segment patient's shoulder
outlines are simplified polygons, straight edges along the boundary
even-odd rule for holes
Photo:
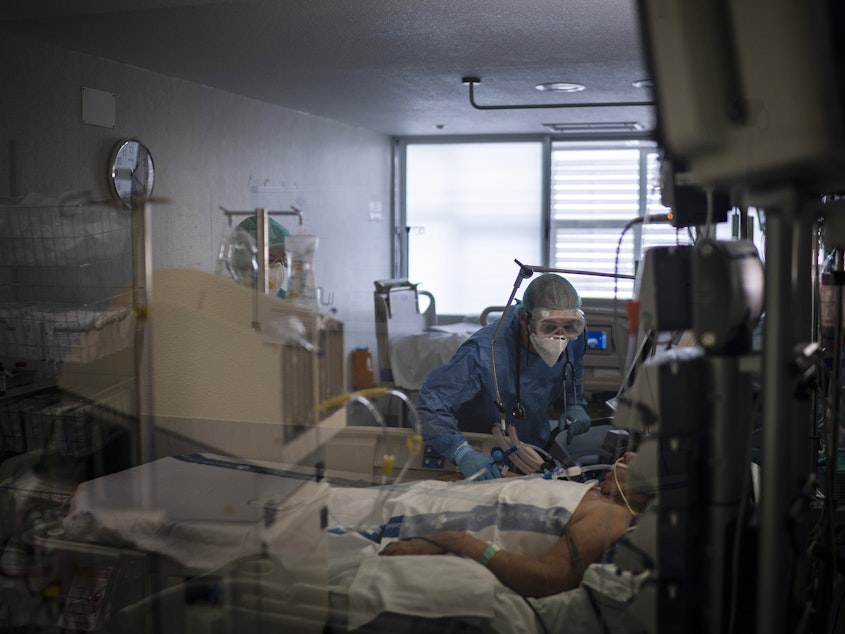
[[[597,488],[593,488],[586,492],[570,518],[570,526],[582,522],[607,521],[611,518],[615,522],[623,521],[626,526],[630,519],[630,515],[625,507],[611,499]]]

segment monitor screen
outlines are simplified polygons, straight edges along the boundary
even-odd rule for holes
[[[602,351],[607,352],[609,349],[609,331],[602,329],[595,330],[588,330],[587,335],[587,347],[588,351]]]

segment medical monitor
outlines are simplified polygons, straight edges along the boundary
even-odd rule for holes
[[[843,115],[843,36],[839,33],[844,11],[835,0],[814,0],[803,2],[792,0],[685,0],[679,3],[662,0],[638,0],[638,7],[648,62],[655,85],[659,142],[669,158],[687,163],[702,185],[770,188],[787,182],[809,192],[822,194],[842,190],[845,185],[845,123]]]
[[[587,334],[587,348],[592,351],[602,353],[610,353],[611,349],[610,344],[612,335],[610,328],[600,328],[598,329],[588,329]]]
[[[615,393],[622,383],[627,349],[627,335],[628,323],[624,303],[620,300],[592,298],[583,298],[582,309],[585,314],[587,323],[586,340],[586,350],[584,360],[584,391],[589,394],[610,392]]]

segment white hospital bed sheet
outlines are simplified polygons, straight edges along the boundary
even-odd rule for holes
[[[476,562],[455,557],[437,556],[376,557],[364,558],[350,587],[348,618],[349,632],[361,628],[381,615],[388,613],[423,618],[451,618],[474,626],[480,631],[498,634],[558,632],[568,634],[587,632],[631,632],[631,617],[625,610],[648,579],[648,573],[635,574],[620,570],[612,564],[593,564],[587,568],[581,586],[572,590],[539,599],[525,599],[505,586],[487,569]]]
[[[334,535],[357,534],[381,546],[395,540],[449,530],[466,530],[483,540],[496,542],[499,546],[531,556],[544,552],[554,544],[585,493],[594,486],[594,482],[581,483],[546,479],[537,475],[478,482],[446,482],[435,480],[423,480],[392,487],[374,487],[366,489],[332,489],[329,505],[329,532]]]
[[[325,540],[318,528],[320,514],[329,497],[329,487],[281,465],[256,461],[245,461],[209,454],[193,454],[161,459],[80,484],[73,497],[70,513],[62,524],[67,537],[83,542],[128,545],[142,551],[168,556],[190,571],[201,572],[222,566],[240,557],[262,552],[265,547],[271,552],[297,552],[325,558]],[[273,522],[265,522],[267,512],[273,512]]]

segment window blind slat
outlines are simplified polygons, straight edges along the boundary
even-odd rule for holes
[[[515,272],[514,257],[524,261],[543,261],[540,251],[543,213],[540,184],[543,180],[540,144],[508,143],[411,144],[407,145],[406,224],[415,229],[407,234],[408,276],[438,296],[438,310],[450,314],[473,314],[486,305],[500,304],[506,297]],[[657,246],[692,243],[691,232],[686,229],[677,230],[666,223],[629,224],[645,214],[664,214],[667,210],[661,203],[659,154],[654,143],[586,142],[558,141],[551,144],[548,179],[549,189],[548,263],[555,268],[632,276],[647,249]],[[566,275],[584,297],[631,298],[634,281],[598,275]],[[719,239],[730,239],[730,222],[716,226]],[[472,279],[471,285],[456,279],[457,270],[462,280]]]
[[[632,226],[619,243],[623,231],[630,221],[643,215],[667,212],[660,202],[658,155],[652,143],[636,148],[587,148],[559,142],[552,145],[551,178],[551,224],[552,234],[550,260],[555,268],[627,275],[634,275],[636,259],[649,247],[688,242],[688,235],[667,225]],[[629,298],[633,290],[633,280],[606,277],[581,275],[569,277],[584,297]],[[641,164],[645,164],[645,174],[641,173]]]

